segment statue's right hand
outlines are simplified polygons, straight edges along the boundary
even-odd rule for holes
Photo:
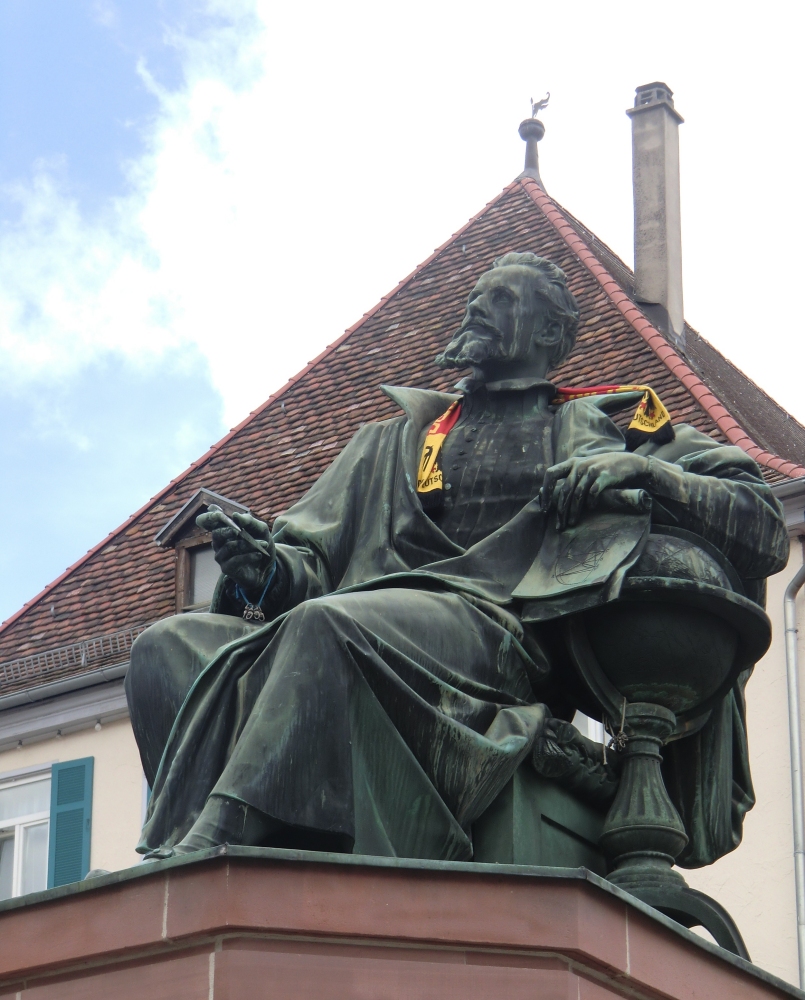
[[[234,513],[231,518],[237,525],[262,544],[263,552],[259,551],[229,525],[221,513],[214,511],[209,511],[196,519],[196,523],[203,529],[212,533],[212,542],[215,558],[221,567],[223,573],[235,581],[250,600],[258,601],[275,563],[275,547],[268,524],[248,514]]]

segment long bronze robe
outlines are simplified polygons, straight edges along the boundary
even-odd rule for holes
[[[561,686],[536,634],[524,635],[513,593],[535,562],[546,539],[547,519],[535,498],[505,525],[466,550],[452,542],[423,511],[414,487],[421,431],[447,407],[453,396],[416,389],[388,389],[405,410],[405,416],[364,426],[308,493],[273,528],[285,586],[274,620],[259,629],[226,614],[179,616],[154,626],[135,643],[127,686],[134,728],[153,793],[139,849],[144,851],[180,841],[212,792],[242,800],[296,831],[299,844],[307,831],[327,831],[344,850],[411,857],[470,858],[472,824],[501,790],[529,751],[542,724],[545,693]],[[681,521],[721,549],[745,579],[760,579],[781,568],[787,543],[778,508],[752,459],[737,448],[722,446],[683,424],[671,446],[642,448],[680,470],[680,495],[662,498]],[[738,687],[695,739],[697,770],[683,757],[669,784],[690,835],[685,864],[702,864],[736,846],[743,814],[753,801],[747,762],[742,695]],[[554,416],[551,462],[625,449],[622,434],[601,407],[609,401],[582,399],[563,405]],[[640,538],[650,529],[649,515],[624,513],[614,535],[609,524],[609,592],[637,558]],[[583,607],[588,595],[600,594],[600,581],[582,578],[553,600],[547,618]],[[717,773],[700,758],[714,746],[720,754]],[[228,611],[224,588],[219,588],[213,612]],[[596,515],[589,515],[586,530],[595,530]]]

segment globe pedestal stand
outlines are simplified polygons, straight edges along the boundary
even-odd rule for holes
[[[626,705],[623,729],[627,741],[622,754],[621,777],[618,791],[606,819],[600,845],[613,866],[607,880],[686,926],[703,925],[722,947],[744,958],[749,957],[739,931],[726,910],[710,897],[688,887],[683,877],[672,865],[688,841],[681,819],[666,790],[661,771],[661,748],[674,731],[677,722],[673,712],[657,704],[640,702]]]

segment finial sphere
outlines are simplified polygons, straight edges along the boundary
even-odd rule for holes
[[[533,118],[529,118],[522,121],[518,129],[520,137],[525,141],[532,139],[538,141],[543,138],[545,131],[545,126],[539,119]]]

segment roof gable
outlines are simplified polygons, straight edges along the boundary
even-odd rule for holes
[[[805,475],[804,468],[757,443],[715,392],[650,323],[600,261],[564,214],[533,180],[524,177],[513,182],[348,331],[134,515],[0,627],[0,662],[171,615],[174,597],[174,554],[153,544],[155,536],[199,488],[213,491],[245,505],[264,520],[286,510],[315,480],[362,423],[394,415],[395,405],[380,389],[381,382],[449,391],[456,375],[438,369],[432,361],[461,320],[469,289],[494,258],[510,251],[531,250],[562,266],[582,313],[576,350],[551,377],[562,385],[599,383],[652,384],[676,422],[687,421],[718,439],[738,444],[779,477]],[[58,667],[46,677],[30,677],[21,687],[76,670]]]
[[[158,532],[154,540],[159,547],[171,548],[175,546],[176,541],[195,526],[195,519],[198,514],[206,512],[211,504],[215,504],[222,509],[225,514],[230,516],[234,513],[249,513],[248,507],[235,501],[229,499],[215,492],[202,487],[196,491],[177,513]]]

